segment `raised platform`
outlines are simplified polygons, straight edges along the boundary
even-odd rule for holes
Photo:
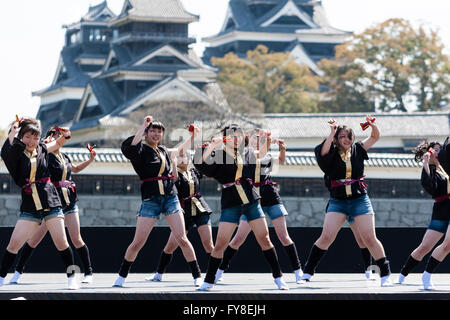
[[[4,287],[0,287],[0,300],[5,300],[22,297],[28,300],[150,300],[187,302],[191,300],[224,300],[238,303],[247,300],[259,301],[280,300],[419,300],[450,300],[450,274],[433,274],[433,281],[437,290],[433,291],[422,290],[421,274],[412,274],[407,277],[405,284],[392,287],[380,287],[379,277],[372,281],[366,280],[363,274],[316,274],[311,281],[300,285],[295,283],[293,274],[284,274],[285,280],[290,287],[290,291],[281,291],[277,289],[270,274],[251,273],[225,273],[224,281],[218,284],[209,292],[199,292],[194,288],[191,274],[170,273],[166,274],[162,282],[149,282],[144,280],[151,274],[130,274],[122,288],[111,287],[118,275],[114,274],[95,274],[93,284],[82,284],[79,290],[66,290],[67,282],[65,274],[31,273],[22,275],[21,284],[13,285],[8,284],[11,274],[7,276]],[[399,275],[393,274],[392,279],[396,281]]]

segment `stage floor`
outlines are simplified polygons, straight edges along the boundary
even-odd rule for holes
[[[25,273],[20,280],[20,284],[9,285],[9,280],[12,274],[7,275],[4,286],[0,287],[0,300],[4,300],[22,297],[28,300],[128,300],[233,300],[311,300],[332,299],[358,300],[425,299],[450,299],[450,274],[433,274],[433,281],[437,290],[431,291],[426,291],[422,289],[421,274],[410,274],[404,284],[391,287],[380,287],[379,277],[373,281],[366,280],[363,274],[316,274],[311,281],[304,284],[296,284],[294,275],[285,273],[284,278],[290,288],[289,291],[278,291],[270,274],[225,273],[223,282],[218,283],[210,292],[198,292],[193,285],[192,275],[184,273],[171,273],[164,275],[163,282],[153,282],[145,281],[146,277],[152,276],[152,274],[139,274],[131,273],[122,288],[111,287],[118,275],[114,274],[94,274],[94,282],[90,284],[82,284],[78,290],[66,290],[67,282],[65,274]],[[393,281],[397,280],[399,274],[392,274]]]

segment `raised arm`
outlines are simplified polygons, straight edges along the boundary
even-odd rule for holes
[[[206,160],[218,146],[222,143],[223,143],[223,139],[221,138],[213,138],[211,142],[203,153],[202,160],[202,162],[206,162]]]
[[[87,160],[77,165],[72,164],[72,172],[74,173],[78,173],[85,169],[88,166],[93,162],[94,162],[96,156],[96,152],[95,150],[91,150],[90,153],[90,158]]]
[[[367,151],[378,141],[380,137],[380,133],[378,128],[375,122],[372,122],[372,117],[369,115],[367,115],[366,120],[368,121],[369,125],[372,129],[371,130],[371,136],[365,139],[363,142],[364,149]]]
[[[279,161],[279,164],[285,164],[286,156],[286,149],[287,147],[284,141],[282,140],[277,140],[279,146],[279,150],[280,152],[278,157]]]
[[[153,119],[151,116],[146,116],[144,119],[144,121],[141,126],[137,131],[131,144],[133,146],[135,146],[140,143],[145,132],[145,129],[149,126]]]
[[[10,145],[12,145],[15,137],[17,133],[17,131],[19,127],[19,122],[17,121],[15,122],[14,122],[12,126],[8,135],[8,137]]]
[[[61,131],[62,135],[58,138],[47,144],[46,145],[49,153],[54,152],[61,148],[71,136],[71,132],[70,132],[69,128],[60,128],[62,129]]]
[[[426,172],[428,175],[429,177],[430,175],[430,170],[429,166],[430,154],[431,153],[427,152],[423,155],[423,167]]]
[[[178,149],[173,150],[169,151],[171,161],[172,173],[174,177],[173,176],[173,180],[176,181],[178,178],[177,161],[177,155]]]
[[[338,126],[337,122],[332,122],[334,123],[330,124],[330,133],[323,145],[320,152],[321,156],[324,156],[330,152],[330,149],[333,142],[334,137],[336,133]]]
[[[177,148],[178,152],[178,154],[186,154],[186,151],[189,149],[193,142],[195,137],[196,136],[198,135],[200,131],[197,127],[193,127],[192,136],[187,139]]]

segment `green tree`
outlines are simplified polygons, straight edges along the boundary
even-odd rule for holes
[[[415,30],[408,21],[401,19],[390,19],[365,30],[363,33],[357,35],[342,45],[336,47],[336,55],[334,60],[322,60],[319,65],[326,75],[320,81],[329,89],[320,105],[321,109],[331,107],[340,111],[372,111],[375,104],[383,111],[390,111],[394,110],[407,111],[407,105],[415,104],[418,110],[438,110],[446,102],[450,87],[449,68],[449,59],[443,52],[444,48],[436,31],[431,30],[421,26]]]
[[[233,53],[229,53],[222,58],[213,58],[212,63],[219,68],[218,80],[221,86],[228,85],[240,87],[246,90],[250,96],[247,100],[254,99],[262,103],[264,112],[269,113],[278,112],[282,113],[287,112],[317,112],[319,86],[318,77],[314,76],[307,67],[298,65],[289,53],[270,53],[267,47],[260,45],[254,50],[248,51],[246,59],[242,59]],[[228,92],[228,96],[224,91],[225,95],[229,101],[233,101],[233,92]],[[232,110],[236,108],[230,103]]]

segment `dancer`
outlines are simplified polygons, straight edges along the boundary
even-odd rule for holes
[[[241,215],[245,215],[258,243],[263,251],[265,257],[271,267],[275,283],[280,290],[288,290],[287,286],[283,279],[276,252],[270,240],[267,224],[264,218],[264,214],[258,201],[260,197],[256,189],[252,184],[251,180],[255,171],[255,160],[253,148],[244,148],[244,133],[238,125],[233,124],[223,129],[223,137],[213,138],[211,143],[196,150],[194,158],[194,165],[201,172],[207,176],[215,178],[222,186],[221,203],[222,209],[215,246],[210,256],[207,273],[204,281],[199,291],[208,291],[213,287],[216,273],[221,262],[224,252],[239,221]],[[222,144],[224,148],[217,148]]]
[[[422,276],[423,286],[425,290],[435,290],[434,286],[431,280],[432,273],[445,258],[450,251],[450,234],[448,226],[450,217],[450,181],[449,174],[445,171],[443,167],[449,168],[450,156],[450,148],[448,137],[445,143],[440,149],[435,147],[430,149],[423,156],[423,160],[424,172],[422,172],[422,184],[427,191],[434,199],[433,214],[432,219],[437,219],[432,221],[437,221],[443,232],[446,232],[445,237],[442,243],[434,249],[427,263],[425,271]]]
[[[184,220],[186,235],[192,228],[196,227],[205,250],[208,256],[209,256],[213,249],[213,244],[210,217],[212,211],[200,193],[200,181],[203,176],[198,170],[194,168],[188,169],[188,165],[190,161],[190,157],[185,152],[177,157],[178,175],[178,179],[175,183],[178,192],[178,196],[181,205],[184,210]],[[178,248],[178,244],[172,232],[167,243],[161,254],[157,270],[153,278],[146,278],[147,281],[161,281],[167,267],[171,262],[174,251]]]
[[[164,214],[172,233],[192,271],[195,279],[193,284],[198,286],[201,280],[201,273],[196,258],[194,250],[185,233],[185,227],[182,215],[183,210],[177,197],[177,193],[174,182],[178,178],[176,156],[181,150],[185,150],[187,145],[191,143],[198,129],[192,133],[192,137],[184,142],[175,152],[171,152],[164,146],[160,144],[162,140],[165,128],[161,122],[153,121],[152,117],[147,116],[135,135],[128,138],[122,144],[122,153],[129,159],[142,182],[141,189],[142,204],[138,215],[134,239],[127,249],[119,273],[118,277],[113,286],[122,287],[131,267],[139,252],[146,242],[150,233],[161,213]]]
[[[3,257],[0,268],[0,287],[3,283],[8,271],[14,263],[18,251],[37,229],[43,219],[60,254],[63,261],[68,279],[68,289],[77,289],[78,285],[73,267],[74,263],[73,253],[68,243],[65,232],[61,200],[55,187],[51,182],[49,168],[49,153],[56,151],[65,144],[66,140],[70,138],[70,130],[62,127],[62,136],[47,144],[40,142],[41,130],[39,121],[29,118],[15,121],[1,150],[1,156],[15,183],[22,189],[21,196],[22,200],[20,208],[20,214]]]
[[[353,218],[355,228],[374,259],[380,270],[381,286],[393,286],[390,277],[390,266],[385,254],[383,246],[377,238],[375,233],[374,212],[369,198],[367,194],[366,185],[363,180],[364,176],[364,160],[368,159],[367,151],[378,141],[380,134],[377,126],[369,114],[366,119],[368,124],[372,129],[371,136],[360,142],[354,143],[354,134],[352,129],[346,126],[340,126],[334,121],[330,126],[331,132],[327,139],[315,148],[316,158],[321,169],[325,174],[324,179],[331,196],[327,208],[321,236],[315,243],[312,248],[305,266],[302,279],[309,281],[321,259],[335,239],[347,216]]]
[[[434,204],[430,223],[420,245],[411,253],[401,270],[398,279],[398,283],[402,284],[407,276],[434,247],[446,232],[447,230],[450,217],[450,199]],[[442,146],[437,142],[423,142],[413,150],[416,162],[423,162],[423,168],[421,178],[421,183],[425,190],[434,197],[438,196],[437,194],[443,195],[447,194],[447,185],[445,176],[445,172],[440,165],[436,156]],[[435,151],[435,155],[430,157],[431,152],[430,147]]]
[[[253,178],[254,186],[258,189],[261,197],[260,202],[263,212],[271,219],[277,235],[285,251],[289,258],[297,283],[300,283],[302,274],[301,265],[297,250],[295,244],[290,237],[286,225],[286,217],[288,214],[283,204],[277,188],[276,183],[271,180],[270,174],[277,163],[284,164],[285,160],[286,145],[283,140],[275,140],[271,138],[270,132],[256,130],[249,140],[249,145],[256,150],[256,164]],[[216,282],[222,281],[222,276],[225,270],[229,269],[229,263],[239,248],[245,241],[251,230],[250,226],[245,215],[240,220],[237,232],[226,249],[223,256],[222,262],[216,274]],[[276,159],[268,152],[272,143],[278,144],[280,153]]]
[[[68,230],[70,238],[80,257],[83,265],[84,275],[82,283],[92,283],[93,279],[89,250],[81,237],[79,216],[78,211],[76,187],[71,177],[72,173],[77,173],[82,171],[94,161],[97,152],[91,148],[89,159],[77,165],[73,164],[68,156],[58,150],[48,154],[48,164],[51,180],[57,189],[59,195],[63,206],[64,220]],[[15,272],[10,282],[12,284],[17,284],[24,270],[25,265],[31,256],[34,250],[40,243],[47,233],[48,229],[46,224],[41,224],[28,241],[23,246]],[[47,133],[43,143],[50,143],[61,136],[61,131],[52,128]]]

